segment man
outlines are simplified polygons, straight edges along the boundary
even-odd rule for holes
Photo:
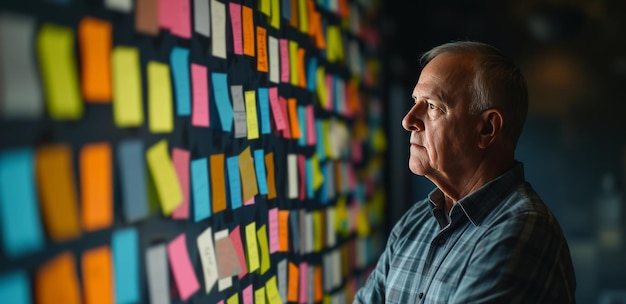
[[[426,63],[412,94],[414,104],[402,121],[403,127],[411,133],[409,167],[414,174],[425,176],[437,186],[428,197],[412,206],[394,226],[384,251],[366,283],[355,296],[356,303],[575,303],[575,276],[567,243],[557,220],[524,178],[523,165],[515,159],[514,152],[527,114],[528,98],[526,82],[520,70],[496,48],[479,42],[459,41],[438,46],[423,55],[422,60]]]

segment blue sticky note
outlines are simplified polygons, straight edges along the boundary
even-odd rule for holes
[[[261,117],[261,134],[271,134],[270,123],[270,114],[269,97],[269,93],[267,88],[258,88],[259,105],[259,109]]]
[[[2,300],[2,303],[21,304],[31,304],[31,293],[29,279],[27,273],[24,271],[20,270],[18,271],[14,271],[10,273],[2,274],[0,277],[0,300]]]
[[[322,122],[319,118],[315,120],[316,134],[316,143],[317,141],[316,148],[316,153],[319,157],[319,161],[324,161],[326,158],[326,153],[324,143],[324,137],[323,139],[324,134],[322,126]]]
[[[298,119],[301,131],[301,135],[299,139],[298,140],[298,145],[301,146],[306,146],[307,142],[307,129],[306,121],[307,123],[306,114],[306,110],[305,106],[299,105],[297,108],[298,115]]]
[[[2,239],[5,250],[7,256],[13,258],[42,249],[44,245],[44,238],[40,218],[39,206],[37,201],[34,172],[34,151],[29,148],[18,148],[0,152],[0,226],[2,233]]]
[[[259,189],[259,193],[263,195],[268,193],[267,182],[266,177],[265,162],[264,157],[265,155],[263,149],[254,150],[254,157],[253,155],[255,166],[256,176]]]
[[[229,95],[229,90],[227,80],[227,74],[221,73],[212,73],[212,86],[214,93],[214,100],[218,111],[218,115],[220,120],[223,131],[230,132],[232,131],[233,123],[233,107]]]
[[[311,158],[306,158],[305,161],[306,186],[306,188],[307,198],[312,199],[314,196],[314,187],[313,182],[314,178],[313,173],[313,167],[312,163]]]
[[[291,1],[284,0],[280,2],[282,7],[281,6],[282,18],[283,18],[287,20],[291,20]]]
[[[234,209],[240,208],[242,204],[241,185],[240,179],[238,155],[227,157],[227,166],[229,186],[230,192],[231,208]]]
[[[115,294],[117,303],[135,303],[140,302],[139,269],[138,242],[138,234],[135,228],[131,227],[118,230],[113,233],[112,237],[113,265],[114,263]]]
[[[181,47],[173,47],[173,48],[170,54],[170,62],[173,79],[174,94],[176,102],[176,110],[178,116],[189,116],[191,113],[191,104],[190,81],[189,58],[189,50]]]
[[[341,92],[339,90],[338,91],[340,78],[338,77],[333,76],[333,89],[334,99],[333,97],[334,104],[334,108],[337,113],[344,113],[344,108],[343,103],[345,100],[345,96],[340,96],[340,93],[343,93],[343,89]]]
[[[201,159],[192,160],[190,169],[191,177],[191,182],[193,199],[194,221],[197,222],[207,218],[211,215],[211,206],[210,196],[211,198],[209,179],[207,158],[199,158]]]
[[[140,140],[132,139],[128,139],[120,142],[117,147],[118,159],[118,166],[120,173],[120,178],[122,194],[123,208],[124,214],[128,222],[133,222],[147,217],[149,211],[147,197],[147,187],[145,161],[144,145]]]
[[[315,92],[316,88],[316,81],[313,81],[316,79],[317,67],[317,58],[312,56],[309,60],[307,68],[307,79],[311,80],[312,81],[308,81],[307,89],[312,92]]]

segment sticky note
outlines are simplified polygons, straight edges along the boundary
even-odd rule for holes
[[[229,2],[229,11],[231,19],[232,37],[233,41],[234,53],[238,55],[243,55],[243,45],[242,30],[242,26],[241,15],[242,17],[241,9],[241,5],[237,3]]]
[[[36,303],[49,304],[59,303],[76,304],[81,303],[81,291],[76,272],[75,257],[70,251],[64,251],[43,264],[37,271],[35,278],[35,299]]]
[[[289,98],[288,100],[288,104],[289,122],[291,134],[293,139],[298,139],[302,136],[302,132],[300,126],[300,122],[298,116],[297,106],[297,102],[296,98]]]
[[[328,101],[327,94],[325,79],[326,79],[325,74],[325,69],[323,65],[319,65],[317,69],[316,74],[316,94],[322,108],[327,109],[328,109],[328,104],[327,106]]]
[[[265,162],[267,173],[267,179],[268,197],[266,198],[271,199],[276,198],[277,194],[276,193],[275,178],[274,163],[274,159],[273,152],[271,152],[265,155]]]
[[[269,68],[269,82],[276,84],[280,82],[280,63],[278,45],[278,39],[268,34],[268,44],[269,54],[268,58]]]
[[[314,175],[313,164],[311,158],[308,158],[304,160],[304,171],[305,181],[306,197],[310,199],[314,199]]]
[[[290,78],[289,83],[294,86],[299,86],[299,73],[298,54],[298,50],[299,46],[297,41],[289,40],[288,47],[288,52],[290,72]]]
[[[287,258],[284,258],[278,262],[277,271],[278,288],[282,299],[287,299],[287,268],[288,264]]]
[[[227,74],[223,73],[212,73],[212,81],[214,92],[215,103],[217,108],[220,121],[223,131],[228,132],[232,131],[233,119],[233,105],[230,100],[229,96],[227,80]]]
[[[194,216],[194,221],[198,222],[209,217],[211,214],[211,197],[209,179],[207,158],[199,158],[191,161],[191,185],[193,194]]]
[[[80,155],[81,200],[82,204],[81,213],[82,227],[87,231],[93,231],[109,227],[113,221],[113,217],[112,156],[111,148],[109,144],[104,142],[85,145],[81,150]]]
[[[257,223],[253,222],[246,225],[245,231],[246,235],[246,258],[249,272],[257,271],[260,267],[260,263],[258,249],[256,233],[256,224]]]
[[[149,298],[150,303],[161,304],[166,304],[170,303],[169,284],[169,277],[166,246],[163,243],[158,245],[155,245],[148,248],[145,253],[145,263]]]
[[[239,164],[238,165],[241,178],[241,182],[243,194],[243,201],[247,202],[254,198],[254,196],[258,194],[257,178],[256,176],[253,158],[250,151],[250,147],[246,147],[239,155],[238,160]]]
[[[264,195],[268,194],[268,189],[266,177],[265,163],[264,152],[262,149],[254,150],[254,167],[256,175],[256,179],[258,184],[258,192]],[[245,188],[247,186],[244,186],[244,190]],[[241,155],[240,158],[241,160]]]
[[[211,32],[210,21],[210,15],[209,0],[194,0],[193,8],[194,12],[194,26],[195,32],[202,35],[206,37],[210,37]]]
[[[190,179],[189,175],[190,165],[190,152],[184,149],[176,147],[172,149],[172,159],[177,176],[180,184],[180,188],[182,193],[182,201],[178,207],[172,212],[172,218],[177,219],[189,219],[189,197]]]
[[[279,304],[283,303],[283,301],[278,291],[278,289],[276,281],[276,276],[272,276],[266,283],[265,287],[267,300],[267,303],[272,304]]]
[[[289,44],[289,40],[280,38],[279,41],[280,64],[280,78],[282,83],[290,83],[290,71],[289,50],[288,46]],[[283,2],[289,1],[288,0],[284,0]]]
[[[40,202],[43,213],[44,224],[52,240],[59,242],[79,237],[81,233],[79,223],[77,204],[78,199],[72,163],[72,152],[69,146],[64,144],[55,144],[40,147],[37,152],[36,168]]]
[[[228,304],[239,304],[239,297],[238,293],[235,293],[228,298],[227,303]]]
[[[298,189],[298,175],[297,154],[291,153],[287,155],[287,187],[288,191],[287,196],[290,199],[297,199],[299,194]]]
[[[152,146],[146,151],[146,158],[151,176],[154,181],[162,212],[164,215],[168,216],[182,203],[183,195],[177,174],[168,152],[168,145],[167,140],[163,139]]]
[[[299,30],[304,33],[308,33],[309,29],[308,28],[309,24],[307,10],[306,0],[298,0],[298,12],[299,26]]]
[[[8,303],[21,304],[30,304],[32,300],[31,297],[31,289],[28,274],[22,270],[17,270],[15,271],[7,272],[0,275],[0,299],[2,299]]]
[[[212,228],[208,226],[197,238],[197,246],[200,257],[204,277],[205,287],[205,292],[208,294],[212,289],[218,279],[218,268],[212,232]]]
[[[210,121],[208,85],[207,67],[199,64],[192,63],[191,68],[193,107],[191,122],[193,126],[202,127],[210,127]]]
[[[112,270],[113,268],[112,259],[110,249],[107,245],[86,250],[82,255],[81,265],[83,282],[84,298],[86,303],[100,303],[105,304],[114,302],[113,295],[114,295]]]
[[[302,238],[301,237],[301,231],[299,221],[299,213],[296,211],[289,213],[289,230],[291,231],[292,241],[293,252],[303,253],[301,242]],[[281,215],[279,212],[279,218]],[[279,233],[282,235],[282,232]]]
[[[300,303],[302,303],[307,302],[308,296],[308,287],[309,283],[308,276],[308,263],[302,261],[299,265],[299,280],[300,278],[299,287],[300,288],[299,293]]]
[[[269,93],[267,88],[258,88],[258,94],[260,121],[261,134],[271,134],[270,121],[270,110],[269,97]]]
[[[244,55],[255,57],[255,29],[253,17],[253,10],[249,7],[244,5],[242,8],[242,22],[243,44],[243,51]]]
[[[247,134],[247,139],[251,140],[259,138],[259,131],[256,104],[256,90],[248,90],[244,92],[246,109]]]
[[[326,148],[324,138],[325,138],[325,134],[323,133],[324,129],[324,121],[326,120],[316,119],[315,123],[316,135],[316,143],[317,141],[316,150],[316,155],[318,155],[320,161],[324,161],[326,158]]]
[[[264,304],[266,303],[266,299],[265,294],[266,294],[265,289],[265,287],[260,287],[254,291],[254,303],[257,304]]]
[[[242,294],[242,298],[243,304],[254,304],[253,299],[253,294],[252,285],[249,285],[243,289]],[[239,304],[238,302],[234,304]]]
[[[313,287],[313,293],[314,301],[317,302],[322,301],[324,294],[322,284],[322,270],[320,266],[314,266]]]
[[[266,225],[262,225],[257,231],[257,240],[260,253],[260,271],[261,275],[265,274],[270,268],[270,256],[269,251]]]
[[[307,74],[306,79],[308,79],[307,86],[306,86],[309,91],[314,92],[316,91],[316,87],[317,81],[316,82],[317,72],[317,57],[311,57],[308,62],[306,70]]]
[[[155,36],[159,34],[158,12],[158,8],[159,8],[157,4],[159,0],[136,0],[135,15],[134,22],[135,31],[139,33]]]
[[[113,107],[114,121],[117,127],[138,127],[142,125],[144,120],[142,94],[142,82],[140,68],[139,50],[135,47],[115,46],[112,53],[113,91]]]
[[[287,298],[289,302],[298,302],[299,282],[299,269],[297,265],[291,262],[288,262],[288,289]]]
[[[115,230],[112,235],[111,246],[113,253],[114,274],[115,294],[117,303],[134,303],[140,301],[139,268],[139,259],[138,252],[139,240],[138,233],[134,227]]]
[[[291,20],[291,1],[289,0],[284,0],[282,1],[281,2],[281,17],[289,21]]]
[[[218,269],[219,279],[229,278],[232,276],[239,275],[242,271],[242,265],[238,258],[238,254],[228,233],[228,228],[215,233],[215,246]]]
[[[315,120],[314,109],[313,105],[307,105],[305,110],[306,114],[305,113],[306,118],[305,119],[306,123],[303,122],[301,123],[306,125],[306,144],[309,145],[315,145],[317,141],[316,129]]]
[[[190,13],[191,9],[190,4],[190,0],[177,0],[172,2],[172,10],[168,12],[171,16],[169,20],[170,20],[170,32],[174,35],[182,38],[189,39],[191,38],[191,20]]]
[[[272,112],[272,116],[274,117],[274,121],[277,130],[281,130],[285,129],[286,125],[285,119],[282,112],[280,102],[279,104],[279,99],[277,87],[269,87],[268,92],[270,105]]]
[[[234,123],[235,134],[234,135],[235,138],[243,138],[247,137],[246,109],[243,94],[243,85],[234,85],[230,87],[230,88],[233,105]]]
[[[300,47],[298,47],[297,52],[297,63],[298,69],[297,67],[298,75],[298,86],[305,88],[307,87],[306,70],[304,65],[306,52],[304,48]]]
[[[171,64],[174,87],[176,106],[176,114],[179,116],[189,116],[191,113],[191,102],[190,79],[189,56],[189,50],[181,47],[173,47],[170,56],[170,64]],[[181,2],[187,1],[187,4],[189,0],[185,0]]]
[[[2,235],[3,247],[7,256],[13,258],[40,250],[44,245],[44,238],[40,221],[40,214],[35,183],[34,168],[34,151],[30,148],[14,148],[0,151],[0,224]]]
[[[298,140],[298,145],[302,147],[307,145],[307,136],[306,138],[307,132],[306,124],[307,120],[306,113],[306,107],[302,105],[298,105],[297,108],[297,115],[300,128],[300,137]]]
[[[211,7],[211,22],[212,38],[211,51],[213,56],[221,58],[226,59],[226,12],[225,5],[219,1],[215,0],[211,0],[210,9]]]
[[[171,30],[172,24],[176,21],[172,20],[175,16],[173,12],[175,10],[176,2],[172,0],[158,0],[158,17],[159,27],[167,30]]]
[[[123,13],[127,13],[131,12],[133,7],[133,3],[132,0],[105,0],[104,3],[106,8],[110,10],[113,10],[118,11]]]
[[[291,0],[291,4],[290,9],[291,7],[291,13],[290,18],[286,18],[291,22],[289,22],[290,26],[291,26],[297,29],[298,27],[299,18],[298,13],[298,0]]]
[[[212,202],[213,210],[212,210],[214,214],[226,209],[226,191],[225,187],[224,166],[224,156],[225,155],[221,154],[210,155],[211,188],[212,190]]]
[[[185,234],[183,232],[167,245],[168,259],[180,298],[184,301],[188,300],[200,287],[188,254]]]
[[[51,118],[61,120],[75,120],[81,118],[83,113],[83,102],[80,95],[78,71],[74,51],[74,32],[72,28],[48,23],[44,23],[40,28],[37,38],[37,50],[48,110]]]
[[[268,0],[259,0],[258,3],[258,11],[259,11],[267,16],[270,16],[271,10],[270,1]]]
[[[282,131],[282,134],[284,138],[288,139],[292,138],[290,127],[289,117],[288,104],[287,99],[286,99],[281,96],[279,96],[279,100],[280,110],[282,113],[282,115],[285,119],[285,127]]]
[[[269,22],[271,26],[277,29],[280,29],[280,0],[268,0],[271,1],[270,8],[271,11],[270,16],[270,20]],[[286,3],[286,0],[282,0],[285,1]]]
[[[298,189],[299,190],[298,195],[298,199],[302,201],[306,198],[305,192],[306,190],[305,186],[306,182],[305,167],[305,159],[304,155],[300,154],[298,154],[297,167],[298,165],[298,178],[299,182]]]
[[[278,208],[275,207],[268,210],[268,219],[269,241],[269,253],[274,253],[279,251],[279,244],[278,221]]]
[[[119,142],[117,149],[118,168],[119,172],[122,195],[123,213],[128,222],[133,222],[145,218],[148,213],[145,168],[144,145],[140,140],[131,139],[127,139]]]
[[[92,17],[87,16],[81,19],[78,28],[78,35],[81,59],[81,85],[83,96],[86,101],[101,102],[109,103],[112,98],[111,47],[112,49],[112,27],[110,22]]]
[[[244,277],[248,273],[249,269],[249,265],[247,265],[246,261],[246,257],[244,251],[243,243],[242,243],[240,227],[238,224],[230,233],[229,236],[237,255],[238,260],[242,271],[238,274],[240,279]]]
[[[238,156],[237,155],[226,158],[226,162],[227,160],[228,179],[231,209],[235,209],[241,207],[242,203],[240,174],[239,173]]]
[[[268,72],[269,68],[267,50],[267,33],[265,28],[258,26],[256,27],[257,57],[257,70],[261,72]]]
[[[278,229],[279,251],[282,252],[286,252],[289,250],[288,245],[288,241],[289,235],[288,231],[289,223],[289,210],[278,210]]]
[[[173,119],[173,113],[172,90],[170,78],[170,69],[167,64],[155,61],[149,61],[147,65],[148,91],[148,106],[149,128],[152,133],[169,133],[173,131],[174,124]]]

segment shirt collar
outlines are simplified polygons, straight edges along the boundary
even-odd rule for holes
[[[516,162],[516,165],[498,177],[492,180],[480,188],[457,202],[452,208],[449,215],[454,218],[454,214],[462,211],[475,226],[478,226],[481,222],[510,192],[515,187],[522,183],[525,179],[523,165],[521,162]],[[429,199],[432,205],[433,214],[442,228],[446,226],[448,221],[445,214],[442,212],[442,208],[445,204],[445,200],[443,192],[438,187],[429,194]]]

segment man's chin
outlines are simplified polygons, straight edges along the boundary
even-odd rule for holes
[[[422,165],[418,164],[409,163],[409,169],[413,174],[421,176],[425,176],[427,174],[427,170]]]

